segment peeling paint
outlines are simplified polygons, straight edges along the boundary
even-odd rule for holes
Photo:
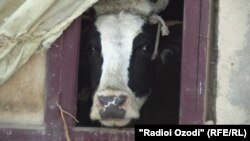
[[[10,130],[8,131],[6,131],[6,135],[10,136],[11,134],[12,136],[12,131]]]

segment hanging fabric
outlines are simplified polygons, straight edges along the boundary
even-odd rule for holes
[[[1,0],[0,3],[0,85],[10,78],[13,73],[27,62],[32,55],[40,49],[48,49],[50,46],[63,32],[72,22],[76,18],[96,2],[99,0]]]

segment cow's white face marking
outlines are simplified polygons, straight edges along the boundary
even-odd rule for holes
[[[123,13],[116,15],[112,15],[102,16],[97,19],[96,24],[97,29],[100,33],[102,50],[103,62],[102,70],[102,74],[98,90],[106,89],[108,87],[116,88],[121,89],[128,89],[126,88],[128,81],[128,69],[130,60],[132,53],[133,40],[141,31],[142,25],[143,27],[144,21],[139,17],[134,15]]]
[[[101,44],[101,53],[103,60],[102,68],[102,72],[99,85],[94,95],[94,100],[90,116],[92,120],[99,120],[103,124],[107,126],[123,126],[129,123],[131,119],[139,118],[139,112],[143,104],[146,100],[146,97],[142,97],[138,98],[132,91],[128,86],[128,81],[129,76],[128,71],[130,61],[133,49],[133,42],[135,37],[142,32],[142,26],[144,25],[145,21],[138,16],[125,13],[121,12],[122,13],[111,15],[107,15],[99,16],[96,20],[95,25],[100,34]],[[117,96],[122,94],[128,97],[127,103],[125,104],[126,112],[124,119],[101,119],[99,112],[97,96]],[[110,102],[109,104],[104,106],[104,110],[109,106],[114,103]]]

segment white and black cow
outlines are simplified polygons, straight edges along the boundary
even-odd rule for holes
[[[88,55],[90,62],[90,70],[91,84],[94,91],[93,100],[93,104],[91,108],[90,118],[93,120],[97,120],[106,126],[123,126],[128,124],[133,119],[139,118],[140,114],[140,110],[142,106],[151,92],[154,67],[154,60],[151,59],[154,51],[155,45],[157,26],[150,23],[147,18],[147,15],[159,12],[167,6],[169,0],[101,0],[94,6],[96,13],[95,21],[89,34],[88,47],[89,50]]]

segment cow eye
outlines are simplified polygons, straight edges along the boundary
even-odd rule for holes
[[[96,51],[96,47],[92,45],[91,47],[91,51],[94,52]]]
[[[145,53],[150,53],[151,51],[151,49],[149,45],[147,44],[143,44],[145,45],[141,46],[141,50]]]
[[[90,48],[89,48],[92,53],[96,53],[100,52],[100,48],[98,48],[98,47],[94,45],[90,45]]]
[[[147,44],[143,46],[142,49],[143,51],[147,51],[148,49],[148,45]]]

